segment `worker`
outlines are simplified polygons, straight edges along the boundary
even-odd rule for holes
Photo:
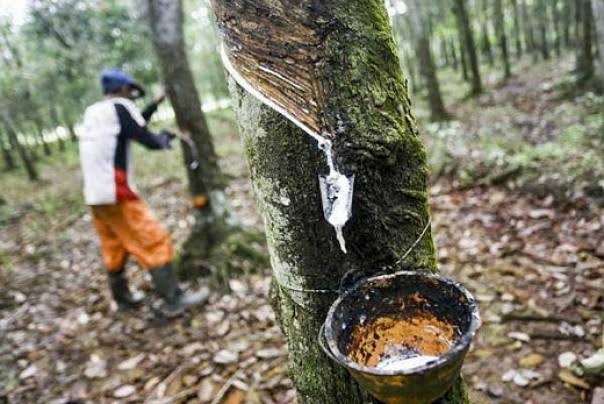
[[[115,68],[102,72],[100,81],[105,98],[88,107],[85,112],[83,128],[79,143],[81,165],[83,173],[85,203],[90,206],[94,224],[100,240],[102,256],[106,267],[112,296],[120,309],[131,309],[140,306],[142,300],[134,298],[128,286],[124,269],[127,259],[131,255],[150,273],[155,289],[162,299],[162,311],[168,316],[174,316],[183,312],[187,307],[204,302],[208,296],[207,288],[194,292],[184,292],[178,284],[172,263],[173,255],[173,245],[169,235],[137,193],[132,181],[132,160],[130,150],[132,140],[151,150],[169,149],[174,135],[167,131],[155,134],[148,130],[147,123],[165,96],[160,96],[141,113],[132,100],[143,96],[145,92],[142,86],[125,73]]]

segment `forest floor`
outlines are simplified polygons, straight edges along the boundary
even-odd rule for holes
[[[426,127],[430,156],[437,173],[431,189],[433,225],[443,273],[464,283],[479,301],[484,324],[464,365],[464,373],[476,403],[588,403],[604,383],[602,377],[577,377],[564,360],[589,356],[602,347],[604,302],[604,215],[581,181],[537,190],[521,185],[532,182],[544,158],[566,168],[568,153],[531,155],[533,148],[560,140],[572,128],[575,140],[578,125],[584,127],[579,144],[591,135],[594,105],[603,105],[595,96],[563,94],[570,65],[555,63],[527,66],[505,85],[492,85],[485,96],[448,105],[457,123]],[[46,160],[41,184],[28,184],[19,173],[2,174],[3,193],[0,213],[0,402],[122,402],[295,403],[295,393],[287,375],[286,347],[267,300],[269,270],[230,280],[230,292],[214,292],[208,305],[171,322],[157,318],[149,307],[130,313],[118,313],[110,302],[95,233],[80,194],[80,173],[74,144],[62,155]],[[136,149],[138,184],[144,196],[179,245],[193,224],[179,151],[150,155]],[[254,204],[247,171],[230,112],[209,117],[223,167],[231,179],[228,193],[236,212],[245,225],[261,229],[262,223]],[[513,174],[493,182],[493,175],[463,180],[464,163],[441,162],[435,156],[437,133],[464,138],[477,149],[466,149],[476,162],[508,172],[505,165],[490,166],[493,142],[482,144],[475,139],[513,137],[522,145],[496,147],[514,147],[511,160],[522,151],[530,156],[512,163]],[[128,267],[133,287],[151,296],[149,280],[134,262]],[[444,90],[458,92],[459,82],[452,78]],[[438,156],[454,160],[455,152],[446,152]]]

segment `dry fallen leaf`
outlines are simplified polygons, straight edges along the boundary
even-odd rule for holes
[[[22,380],[29,378],[33,376],[37,373],[38,369],[36,365],[34,363],[26,368],[19,374],[19,378]]]
[[[584,389],[590,389],[590,385],[588,383],[581,379],[576,376],[568,370],[564,369],[559,372],[558,377],[564,382],[573,386],[578,387]]]
[[[215,363],[222,364],[228,364],[235,363],[238,359],[238,354],[234,352],[226,350],[220,350],[213,356],[213,360]]]
[[[123,385],[115,390],[113,394],[114,398],[125,398],[130,396],[136,392],[136,388],[132,385]]]
[[[141,354],[135,356],[129,359],[122,362],[118,365],[118,369],[121,370],[131,370],[135,368],[145,357],[145,353],[141,353]]]
[[[543,355],[537,353],[533,353],[524,357],[519,360],[519,365],[524,368],[535,368],[542,364],[544,362],[544,358]]]
[[[558,363],[561,368],[569,368],[572,364],[576,362],[577,358],[577,356],[572,352],[563,352],[565,353],[561,353],[558,357]]]
[[[211,378],[207,377],[201,383],[197,395],[198,399],[203,403],[211,402],[215,393],[219,390],[219,386],[214,383]]]
[[[510,332],[507,334],[508,338],[515,339],[519,341],[525,342],[529,342],[530,341],[530,337],[528,334],[520,332]]]
[[[90,379],[99,378],[103,378],[107,376],[106,361],[96,354],[92,354],[89,360],[86,364],[86,367],[84,373],[85,376]]]

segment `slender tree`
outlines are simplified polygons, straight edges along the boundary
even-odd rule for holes
[[[453,0],[453,9],[457,20],[458,28],[462,36],[464,45],[469,63],[470,70],[472,74],[471,81],[471,94],[476,95],[482,93],[482,86],[477,53],[473,31],[470,22],[465,0]]]
[[[258,204],[264,216],[273,272],[273,305],[288,340],[290,375],[297,390],[300,403],[335,403],[358,404],[372,402],[344,370],[330,361],[318,346],[317,335],[343,275],[352,268],[366,276],[385,265],[394,264],[416,239],[420,240],[406,261],[414,267],[436,269],[435,249],[429,232],[420,237],[428,222],[427,179],[426,155],[418,135],[383,0],[282,1],[277,8],[272,0],[213,0],[219,28],[224,32],[227,55],[235,68],[249,77],[248,83],[258,91],[262,89],[291,114],[323,121],[317,130],[332,141],[336,164],[342,171],[356,174],[351,221],[343,228],[349,253],[340,250],[332,229],[323,218],[317,173],[327,170],[324,156],[313,139],[278,113],[261,104],[249,93],[231,82],[231,89]],[[460,383],[446,396],[449,403],[467,403],[468,399]],[[300,106],[314,107],[315,101],[324,107],[307,113]],[[293,91],[314,95],[309,99],[298,99]],[[291,77],[299,77],[299,82],[290,83]]]
[[[458,55],[456,46],[455,41],[453,38],[448,38],[450,53],[451,58],[452,66],[454,70],[457,70],[459,67]]]
[[[16,163],[13,157],[13,152],[10,147],[10,145],[6,131],[1,131],[2,127],[0,125],[0,146],[4,162],[4,167],[5,171],[10,171],[16,169]]]
[[[19,140],[13,123],[6,110],[0,115],[0,119],[3,129],[7,136],[11,149],[17,152],[27,173],[28,177],[31,181],[39,181],[39,174],[35,164],[35,162],[25,146]]]
[[[189,238],[184,244],[180,263],[185,270],[198,266],[225,237],[228,229],[229,212],[226,206],[223,178],[218,164],[218,160],[206,121],[187,57],[183,32],[183,22],[184,18],[181,0],[148,0],[147,5],[153,43],[159,61],[163,84],[174,110],[177,124],[181,132],[190,138],[198,152],[198,168],[191,169],[193,157],[191,149],[183,144],[190,188],[196,209],[196,223]]]
[[[533,59],[536,59],[537,55],[536,51],[537,49],[534,29],[533,24],[533,20],[531,17],[532,14],[529,9],[529,5],[527,4],[527,0],[520,0],[520,6],[522,17],[524,32],[525,41],[527,50],[533,55]]]
[[[541,54],[542,58],[545,60],[549,59],[550,55],[548,40],[548,21],[549,23],[546,0],[537,0],[536,6],[534,9],[535,15],[535,19],[538,25],[539,39],[539,47]]]
[[[599,59],[599,63],[597,69],[597,75],[601,86],[604,86],[604,0],[592,0],[592,4],[595,27],[597,38],[597,42]]]
[[[493,66],[495,61],[492,49],[489,28],[490,17],[489,14],[489,5],[488,0],[482,0],[482,6],[481,25],[480,23],[481,31],[481,49],[482,53],[486,58],[489,64],[489,65]]]
[[[495,28],[497,39],[498,44],[500,49],[500,53],[503,64],[504,70],[504,75],[505,79],[511,77],[511,70],[509,57],[507,37],[505,29],[504,14],[502,0],[494,0],[493,4],[494,8],[494,16]]]
[[[468,70],[467,53],[466,47],[463,41],[463,35],[461,31],[459,31],[458,36],[459,42],[460,56],[460,60],[462,75],[463,80],[467,82],[470,79]]]
[[[440,86],[437,75],[437,71],[432,54],[429,27],[426,7],[418,0],[408,0],[407,4],[409,8],[409,12],[410,24],[415,40],[414,48],[416,57],[422,68],[419,70],[427,89],[428,95],[428,102],[431,114],[432,121],[440,121],[447,120],[449,116],[445,108],[440,89]]]
[[[557,56],[561,55],[562,40],[561,25],[559,7],[559,0],[551,0],[550,6],[551,10],[551,17],[553,25],[554,43],[554,49]]]
[[[516,53],[516,58],[519,59],[522,57],[523,48],[522,50],[522,35],[520,19],[520,13],[518,5],[518,0],[510,0],[512,7],[513,20],[515,49]]]
[[[572,46],[571,33],[571,28],[574,12],[573,13],[574,7],[574,0],[563,0],[562,7],[562,27],[564,42],[564,46],[568,48]]]
[[[592,29],[593,14],[592,13],[591,0],[576,0],[576,5],[578,13],[578,19],[577,17],[578,26],[577,49],[576,66],[578,82],[584,83],[590,80],[594,74],[594,56],[592,46],[593,42]]]

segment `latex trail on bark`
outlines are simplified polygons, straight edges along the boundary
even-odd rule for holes
[[[231,2],[213,2],[223,41],[221,55],[224,66],[237,83],[259,100],[281,114],[316,140],[326,159],[329,174],[319,176],[323,208],[325,219],[334,227],[341,250],[346,251],[342,229],[351,216],[351,212],[354,177],[343,174],[334,163],[332,145],[333,133],[325,118],[325,90],[320,78],[319,72],[323,63],[323,41],[330,31],[331,19],[321,2],[294,2],[283,0],[259,1],[235,0]]]

